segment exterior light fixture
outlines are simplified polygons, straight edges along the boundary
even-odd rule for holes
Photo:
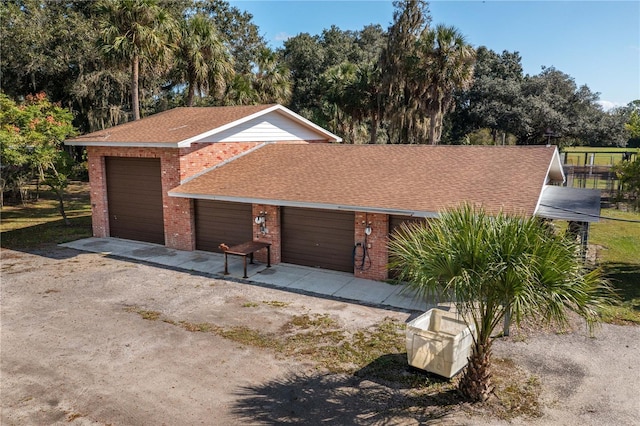
[[[255,217],[254,222],[258,225],[260,225],[260,231],[263,235],[264,234],[268,232],[266,226],[266,218],[267,212],[265,211],[260,211],[258,216]]]

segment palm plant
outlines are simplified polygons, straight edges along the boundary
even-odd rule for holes
[[[567,308],[581,315],[591,328],[599,320],[598,309],[614,297],[611,288],[597,270],[586,270],[575,243],[555,233],[536,218],[524,218],[500,213],[492,217],[481,208],[465,205],[444,212],[435,220],[426,225],[418,223],[403,226],[390,241],[391,267],[398,271],[401,280],[423,297],[447,294],[453,295],[456,308],[468,324],[474,324],[476,332],[468,366],[459,383],[460,392],[473,401],[484,401],[492,391],[491,376],[491,336],[506,314],[510,312],[517,324],[522,318],[533,317],[562,324],[567,323]]]
[[[150,63],[159,62],[167,58],[171,51],[170,45],[175,37],[175,21],[167,11],[159,5],[158,0],[102,0],[95,7],[100,20],[100,40],[103,52],[109,57],[128,63],[131,69],[131,101],[134,120],[138,120],[140,116],[139,90],[140,68],[141,63]]]
[[[291,98],[293,85],[290,73],[288,69],[280,59],[277,52],[265,47],[259,51],[256,61],[256,69],[252,77],[253,81],[253,85],[259,97],[261,102],[266,104],[273,103],[287,104]]]
[[[195,14],[184,19],[180,24],[180,35],[176,43],[175,58],[175,68],[178,72],[178,79],[187,82],[187,94],[186,103],[189,107],[193,106],[196,89],[199,93],[222,93],[226,87],[227,82],[232,78],[234,72],[232,59],[220,38],[212,21],[206,16],[202,14]]]
[[[416,68],[416,72],[425,72],[426,91],[423,95],[429,117],[429,143],[436,144],[440,141],[444,115],[454,109],[454,94],[456,90],[467,90],[473,82],[473,71],[475,60],[475,51],[471,45],[467,44],[463,35],[454,27],[439,25],[434,29],[426,31],[418,44],[418,50],[419,62],[423,65]]]

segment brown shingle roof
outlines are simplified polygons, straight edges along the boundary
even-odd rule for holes
[[[508,212],[530,215],[534,212],[556,148],[543,146],[525,147],[380,145],[284,145],[275,144],[266,146],[183,184],[171,191],[172,195],[277,204],[373,211],[377,209],[412,212],[435,213],[464,201],[483,205],[488,211],[496,212],[502,209]]]
[[[130,122],[103,130],[84,135],[67,141],[83,143],[89,142],[110,143],[159,143],[174,144],[241,119],[274,106],[275,105],[255,105],[253,106],[206,107],[179,107],[146,117],[140,120]]]

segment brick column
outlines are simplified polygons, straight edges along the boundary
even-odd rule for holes
[[[108,205],[106,186],[106,174],[104,157],[100,155],[99,148],[87,146],[88,169],[90,184],[90,198],[92,214],[92,222],[93,236],[103,238],[109,236]]]
[[[356,212],[355,217],[355,242],[362,245],[356,249],[356,259],[354,267],[355,276],[359,278],[381,281],[386,280],[388,276],[387,263],[388,265],[388,249],[387,245],[388,239],[389,217],[385,214],[377,214]],[[367,226],[371,227],[371,234],[366,236],[365,231]],[[364,265],[361,259],[364,252],[366,255],[364,261]]]
[[[256,241],[271,243],[271,264],[277,264],[281,262],[281,240],[280,207],[278,206],[259,204],[252,204],[252,220],[261,215],[261,212],[266,212],[265,219],[266,219],[265,228],[265,232],[263,233],[260,225],[253,222],[253,240]],[[267,254],[266,249],[256,252],[255,259],[266,264],[267,258]]]

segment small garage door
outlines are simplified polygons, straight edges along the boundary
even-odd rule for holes
[[[215,252],[221,252],[219,245],[223,243],[229,246],[251,241],[253,232],[252,225],[252,204],[226,202],[207,200],[195,200],[195,217],[196,249]]]
[[[139,158],[105,157],[110,236],[114,237],[154,243],[164,244],[164,233],[161,170],[160,158]]]
[[[322,210],[282,207],[281,212],[282,248],[281,256],[283,262],[340,271],[353,272],[354,222],[354,213]]]
[[[389,234],[392,235],[394,230],[400,227],[402,223],[420,223],[425,222],[426,219],[417,217],[410,216],[396,215],[389,215]]]
[[[389,235],[392,236],[395,230],[401,226],[404,223],[410,224],[411,223],[420,223],[425,222],[425,218],[419,218],[410,216],[396,215],[389,215]],[[394,269],[389,269],[389,278],[398,278],[398,271]]]

